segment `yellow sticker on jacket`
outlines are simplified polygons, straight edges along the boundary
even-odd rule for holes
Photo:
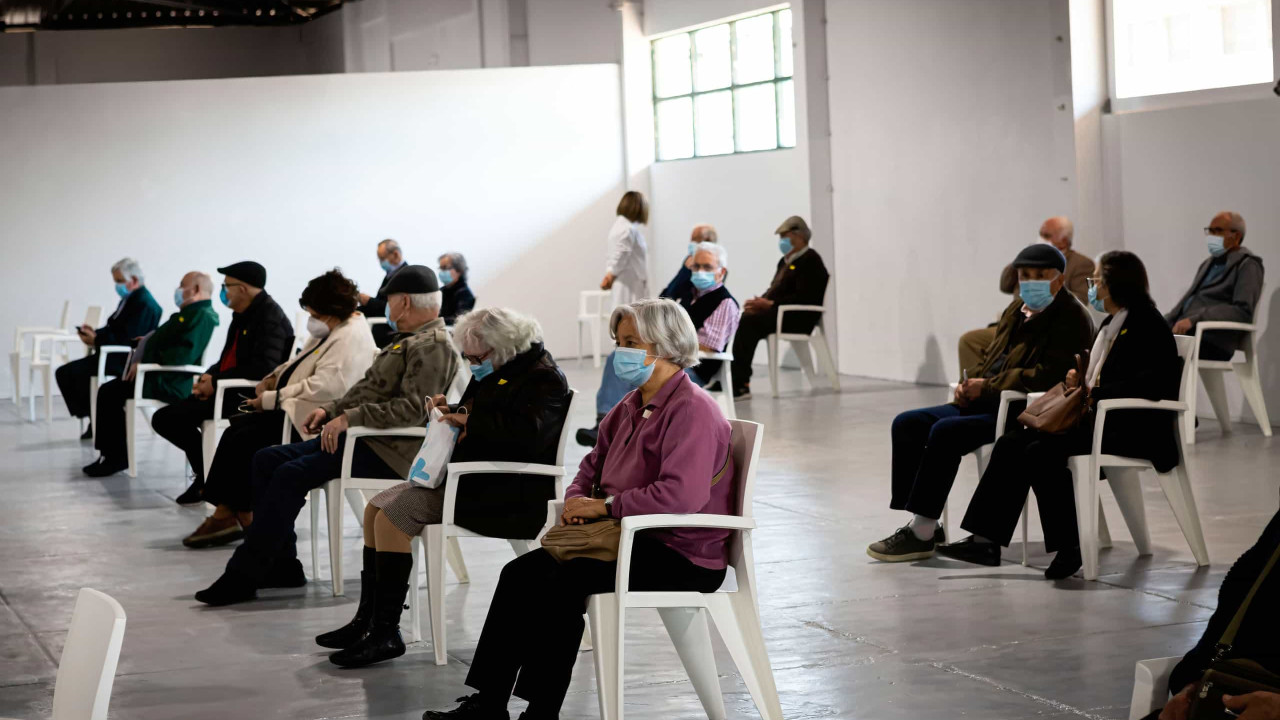
[[[503,385],[507,384],[507,380],[505,379],[499,379],[498,384],[499,385]]]
[[[1126,329],[1122,329],[1120,335],[1123,335],[1127,333],[1128,331],[1127,327]]]
[[[401,348],[401,345],[398,344],[392,347],[393,350],[397,350]]]
[[[247,335],[247,329],[245,329],[242,331],[242,335]]]
[[[178,319],[179,322],[185,322],[185,318],[181,316],[179,316]]]
[[[797,268],[793,265],[790,265],[789,268],[790,270],[794,270]]]

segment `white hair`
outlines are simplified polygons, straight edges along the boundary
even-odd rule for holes
[[[144,280],[143,273],[137,260],[132,258],[126,257],[112,265],[111,270],[113,273],[118,272],[125,278],[127,282],[130,278],[135,279],[141,284]]]
[[[693,367],[699,363],[698,352],[699,348],[697,334],[694,324],[683,307],[670,299],[646,299],[615,308],[611,316],[609,325],[611,337],[617,341],[617,327],[623,318],[631,318],[635,324],[637,333],[642,341],[654,346],[654,354],[682,368]]]
[[[439,312],[442,301],[442,294],[439,290],[434,292],[408,294],[413,308]]]
[[[469,345],[485,347],[491,351],[491,358],[495,366],[504,365],[516,356],[529,350],[534,343],[542,340],[542,329],[536,319],[508,308],[485,308],[463,314],[457,319],[453,335],[463,349]]]
[[[708,252],[716,256],[719,267],[728,269],[728,254],[727,250],[723,245],[716,243],[705,243],[699,245],[695,253],[695,258],[697,253],[702,252]]]

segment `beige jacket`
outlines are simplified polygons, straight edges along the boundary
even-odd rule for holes
[[[306,419],[313,410],[342,397],[348,389],[361,379],[372,363],[377,349],[365,316],[355,313],[335,327],[324,341],[312,336],[298,355],[277,367],[269,376],[278,380],[291,364],[301,358],[300,363],[290,377],[285,387],[265,392],[263,396],[263,410],[281,409],[288,415],[294,427],[305,440],[313,437],[301,432]]]

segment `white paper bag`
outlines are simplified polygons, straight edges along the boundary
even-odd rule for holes
[[[413,485],[428,488],[438,488],[443,482],[448,463],[459,434],[460,429],[439,421],[443,414],[439,409],[433,407],[429,413],[425,438],[412,466],[408,479]]]

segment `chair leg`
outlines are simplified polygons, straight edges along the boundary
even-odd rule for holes
[[[590,332],[592,347],[593,367],[599,368],[601,364],[600,335],[600,323],[598,319],[592,321]]]
[[[807,340],[803,341],[796,341],[792,340],[789,344],[794,353],[811,388],[815,388],[818,386],[815,367],[811,349],[811,342]]]
[[[126,450],[127,454],[128,472],[129,477],[133,478],[137,477],[136,423],[137,410],[133,400],[127,400],[125,408]]]
[[[779,394],[778,380],[779,376],[779,346],[778,339],[776,334],[770,334],[767,339],[768,362],[772,396],[776,398]]]
[[[20,405],[22,397],[21,394],[20,372],[21,368],[21,352],[11,352],[10,357],[11,362],[12,394],[13,402],[16,409]]]
[[[948,541],[955,541],[950,534],[949,513],[949,504],[945,504],[942,513],[942,517],[940,518],[941,526]]]
[[[96,440],[96,426],[97,396],[99,384],[97,377],[90,378],[90,431]]]
[[[202,459],[203,471],[203,477],[208,478],[213,458],[217,449],[218,437],[217,418],[204,421],[201,425]]]
[[[764,642],[762,630],[754,601],[750,595],[744,592],[714,593],[706,596],[709,610],[722,639],[756,705],[763,720],[782,720],[782,712],[771,667]]]
[[[1188,381],[1190,386],[1184,393],[1187,410],[1178,417],[1181,424],[1182,443],[1189,445],[1195,444],[1196,438],[1196,411],[1198,396],[1195,378],[1193,377]]]
[[[1106,471],[1108,481],[1119,505],[1123,518],[1133,540],[1139,556],[1147,556],[1151,554],[1151,545],[1139,472],[1137,468],[1123,468],[1109,467]],[[1103,516],[1100,508],[1099,517]]]
[[[28,421],[34,423],[36,418],[35,407],[35,389],[34,374],[36,370],[36,366],[29,366],[28,371]]]
[[[1029,563],[1029,507],[1033,497],[1028,493],[1027,499],[1022,510],[1021,522],[1022,546],[1022,564],[1025,568]]]
[[[736,410],[733,398],[733,389],[731,361],[723,361],[719,372],[722,391],[720,395],[721,404],[725,411],[726,418],[730,420],[736,420]]]
[[[317,488],[310,491],[309,496],[311,527],[310,533],[311,537],[312,581],[318,582],[320,578],[319,569],[319,535],[321,490]]]
[[[328,539],[331,568],[331,577],[334,597],[343,595],[342,543],[343,531],[343,501],[340,481],[331,481],[325,485],[326,505],[328,520]]]
[[[1244,395],[1264,436],[1271,437],[1272,431],[1257,371],[1257,367],[1255,359],[1251,357],[1247,363],[1234,363],[1233,368],[1239,380]]]
[[[1102,549],[1109,549],[1113,547],[1112,539],[1105,513],[1102,508],[1101,499],[1099,495],[1097,505],[1099,548]]]
[[[588,605],[588,626],[596,647],[593,653],[601,720],[621,720],[623,713],[623,674],[622,651],[619,639],[622,635],[624,619],[620,613],[620,607],[615,593],[591,595]]]
[[[433,524],[426,527],[427,543],[427,551],[428,599],[431,617],[431,630],[435,664],[439,666],[445,665],[447,661],[447,649],[446,630],[444,618],[444,573],[446,561],[445,556],[445,544],[442,524]]]
[[[460,547],[457,537],[450,537],[447,539],[446,548],[446,559],[450,568],[459,584],[465,584],[469,583],[469,576]],[[517,555],[524,554],[517,550]]]
[[[1099,568],[1098,504],[1096,471],[1089,472],[1092,464],[1090,456],[1076,456],[1069,460],[1073,483],[1084,577],[1087,580],[1097,580]]]
[[[411,541],[412,566],[410,574],[408,599],[410,619],[410,642],[422,641],[421,626],[421,608],[419,568],[419,563],[423,545],[420,537],[413,537]],[[428,587],[428,593],[433,593],[435,589]]]
[[[816,355],[828,377],[832,389],[839,392],[840,388],[839,376],[823,329],[819,327],[815,331],[812,337]]]
[[[1209,566],[1209,558],[1200,520],[1191,486],[1188,472],[1184,460],[1171,473],[1158,475],[1163,490],[1181,529],[1199,566]]]
[[[41,367],[43,394],[43,404],[45,423],[52,423],[53,408],[52,397],[52,365],[46,365]]]
[[[703,706],[709,720],[725,720],[726,714],[711,639],[708,612],[702,608],[659,608],[658,612]]]
[[[1200,369],[1201,379],[1213,410],[1221,426],[1223,435],[1231,433],[1231,419],[1225,385],[1224,373],[1214,370]]]

